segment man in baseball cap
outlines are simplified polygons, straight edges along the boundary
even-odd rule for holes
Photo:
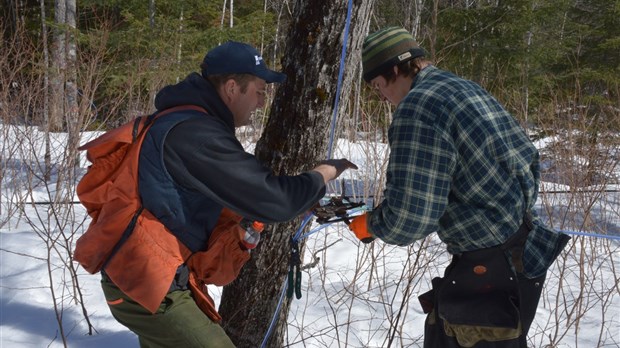
[[[115,262],[124,266],[102,272],[102,286],[111,311],[117,320],[138,335],[141,347],[230,348],[236,346],[219,324],[221,319],[212,301],[205,292],[207,284],[224,285],[234,280],[250,255],[242,240],[244,232],[239,223],[243,218],[266,223],[277,223],[291,220],[311,209],[325,195],[326,183],[338,177],[344,170],[357,167],[346,159],[318,162],[314,169],[295,175],[277,175],[244,149],[235,134],[235,128],[247,124],[253,111],[264,106],[266,83],[284,82],[285,75],[268,69],[260,54],[248,44],[229,41],[210,50],[202,62],[201,73],[194,72],[178,83],[164,87],[155,98],[156,110],[168,112],[153,121],[139,150],[139,161],[134,185],[139,192],[140,204],[154,229],[148,231],[149,239],[131,244],[132,249],[121,254],[129,257],[112,256]],[[106,234],[99,239],[91,237],[91,247],[104,265],[115,250],[100,250],[100,240],[110,237]],[[145,228],[138,222],[128,228],[135,242],[135,228]],[[153,289],[169,290],[154,295]],[[122,251],[128,244],[115,244]],[[135,269],[150,270],[136,275]]]

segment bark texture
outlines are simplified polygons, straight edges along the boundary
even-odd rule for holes
[[[336,94],[338,77],[348,6],[348,1],[297,0],[295,4],[292,24],[288,30],[282,68],[289,78],[278,88],[265,130],[256,147],[256,154],[259,159],[273,169],[275,173],[293,175],[312,168],[327,156],[331,121]],[[289,241],[301,222],[300,218],[293,221],[270,226],[263,233],[261,242],[236,281],[224,288],[219,310],[224,319],[223,326],[237,347],[259,347],[268,330],[287,277],[290,252]],[[344,79],[342,84],[339,110],[345,110],[353,79],[360,76],[356,73],[360,66],[361,42],[366,34],[374,0],[354,0],[349,31]],[[267,346],[280,348],[284,345],[287,317],[290,300],[285,300],[279,313],[279,319]]]

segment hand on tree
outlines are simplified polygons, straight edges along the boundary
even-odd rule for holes
[[[317,167],[312,170],[316,171],[321,173],[326,183],[337,178],[347,169],[358,169],[358,167],[347,159],[330,159],[321,161]]]

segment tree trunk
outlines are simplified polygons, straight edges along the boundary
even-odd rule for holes
[[[64,102],[66,62],[66,31],[65,27],[66,21],[66,0],[55,0],[54,15],[55,22],[57,26],[54,30],[52,49],[52,55],[50,79],[50,102],[49,129],[54,132],[61,131],[63,127]]]
[[[74,32],[76,28],[76,0],[55,0],[55,4],[54,19],[57,26],[54,32],[52,51],[50,89],[50,129],[53,131],[63,131],[67,126],[69,133],[77,122],[78,107],[77,98],[78,91],[76,84],[76,62],[77,58],[76,53],[76,41]]]
[[[45,170],[43,176],[44,182],[49,182],[51,178],[51,148],[50,133],[49,110],[49,99],[50,95],[49,82],[49,68],[50,64],[48,42],[48,29],[46,23],[47,19],[44,0],[40,0],[41,22],[41,36],[44,65],[43,106],[42,104],[43,122],[45,143],[44,158],[44,166]]]
[[[2,5],[4,8],[2,17],[4,21],[2,30],[3,29],[7,31],[6,35],[8,40],[8,33],[17,33],[18,28],[20,8],[21,2],[14,0],[4,0]]]
[[[229,27],[232,28],[233,28],[234,24],[234,18],[233,13],[234,3],[233,1],[235,0],[230,0],[230,20]]]
[[[149,0],[149,26],[152,32],[153,30],[154,32],[155,24],[155,13],[156,9],[155,4],[155,0]]]
[[[265,29],[265,25],[264,20],[261,25],[261,32],[260,47],[259,51],[262,56],[264,55],[264,43]],[[264,0],[263,5],[263,14],[265,15],[267,12],[267,0]]]
[[[224,26],[225,17],[226,11],[227,0],[224,0],[223,4],[222,13],[221,21],[220,25],[220,29],[223,30]]]
[[[184,7],[185,6],[181,5],[180,17],[179,18],[178,39],[177,49],[176,60],[176,64],[179,70],[180,70],[182,59],[182,54],[183,42],[182,37],[183,39],[184,13]],[[177,74],[176,83],[179,83],[181,77]]]
[[[285,6],[289,6],[287,2],[282,2],[284,3],[281,3],[279,8],[277,11],[278,14],[276,24],[276,29],[274,42],[273,55],[273,66],[275,69],[276,65],[277,58],[279,51],[280,29],[282,26],[282,16],[284,12]]]
[[[76,0],[65,0],[66,4],[65,22],[66,44],[65,55],[66,70],[64,74],[65,78],[64,107],[64,111],[65,121],[68,133],[67,156],[68,163],[74,163],[75,167],[79,167],[78,154],[77,146],[79,146],[80,138],[84,116],[79,110],[78,100],[77,69],[77,45],[76,41],[77,15],[77,11]]]
[[[288,78],[278,89],[265,130],[256,147],[257,158],[280,174],[295,174],[311,168],[325,158],[336,91],[348,1],[297,0],[293,14],[294,22],[288,32],[282,66]],[[264,338],[276,309],[287,276],[289,257],[289,240],[300,224],[300,218],[295,221],[269,226],[263,234],[263,239],[236,281],[224,288],[221,301],[220,312],[224,319],[223,326],[237,347],[258,347]],[[374,0],[354,0],[352,10],[351,25],[349,30],[345,76],[341,90],[341,111],[348,100],[352,79],[359,67],[361,43],[367,31],[370,14]],[[290,301],[284,300],[277,325],[268,343],[268,347],[282,347]]]
[[[422,15],[424,8],[424,0],[416,0],[411,2],[414,8],[411,16],[413,17],[411,26],[411,30],[413,37],[419,42],[423,40],[419,35],[421,31],[422,25]]]

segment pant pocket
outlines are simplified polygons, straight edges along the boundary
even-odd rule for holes
[[[109,280],[103,279],[101,282],[101,286],[107,303],[114,316],[120,315],[122,316],[126,311],[134,314],[144,315],[146,314],[151,315],[150,311],[145,308],[130,298],[113,283]],[[165,310],[166,304],[162,303],[156,313],[161,313]]]

